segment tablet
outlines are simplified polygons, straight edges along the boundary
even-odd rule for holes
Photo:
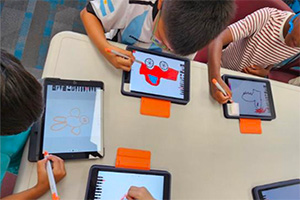
[[[131,186],[141,187],[145,187],[152,195],[154,199],[159,200],[170,200],[171,175],[168,171],[154,170],[148,170],[150,171],[127,169],[117,168],[109,166],[95,165],[90,168],[85,198],[89,200],[91,199],[108,200],[116,199],[127,200],[126,195],[128,191]]]
[[[127,50],[132,51],[136,59],[143,63],[134,62],[130,72],[123,72],[122,84],[121,89],[122,94],[130,96],[139,97],[147,97],[161,99],[169,101],[180,104],[186,104],[189,102],[190,86],[190,61],[184,58],[180,58],[170,54],[155,52],[135,47],[129,46],[128,45]]]
[[[232,100],[237,103],[239,103],[239,116],[233,116],[229,114],[227,104],[223,104],[224,116],[227,118],[258,118],[264,120],[270,120],[275,119],[276,115],[275,114],[275,110],[272,95],[271,86],[269,81],[264,79],[258,79],[228,75],[223,75],[222,77],[226,84],[228,85],[232,92]]]
[[[253,197],[254,200],[298,200],[300,199],[300,179],[294,179],[292,180],[285,181],[264,185],[258,186],[252,189],[252,193]]]
[[[47,78],[44,81],[44,96],[45,108],[43,116],[38,126],[32,131],[36,131],[32,135],[30,147],[29,160],[35,161],[43,157],[42,153],[45,151],[58,156],[64,159],[101,157],[104,155],[103,138],[103,92],[104,86],[103,82],[89,81],[66,80]]]

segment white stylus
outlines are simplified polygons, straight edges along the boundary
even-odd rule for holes
[[[222,87],[217,81],[216,79],[212,79],[213,84],[215,84],[218,89],[226,96],[228,96],[228,95],[224,89]],[[233,102],[231,98],[229,101],[232,102]]]
[[[48,159],[46,163],[46,167],[49,183],[52,196],[52,200],[58,200],[61,198],[59,198],[57,190],[55,181],[52,169],[51,164],[49,160]],[[44,156],[46,159],[49,154],[46,150],[44,153]]]
[[[111,53],[112,53],[121,57],[128,59],[130,59],[130,57],[126,55],[111,49],[107,48],[105,48],[105,51]],[[144,62],[137,60],[133,60],[136,62],[141,64]]]

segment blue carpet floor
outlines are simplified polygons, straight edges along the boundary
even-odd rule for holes
[[[25,67],[38,78],[40,78],[45,61],[50,41],[53,36],[59,32],[64,31],[72,31],[82,33],[86,33],[80,19],[79,13],[85,6],[88,0],[1,0],[0,8],[1,16],[1,47],[19,58]]]

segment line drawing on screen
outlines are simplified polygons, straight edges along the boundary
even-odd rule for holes
[[[244,101],[248,102],[253,103],[256,109],[255,108],[255,113],[265,113],[267,109],[262,107],[262,98],[261,91],[259,91],[255,89],[253,89],[252,92],[248,92],[248,91],[243,92],[241,97]]]
[[[145,58],[145,63],[142,63],[140,69],[139,73],[142,75],[144,75],[146,80],[149,84],[153,86],[157,86],[160,84],[160,80],[161,78],[173,81],[177,81],[178,74],[179,72],[178,71],[174,69],[169,67],[169,64],[165,61],[161,61],[159,62],[159,66],[155,65],[153,59],[149,58]]]
[[[56,132],[61,130],[65,128],[67,126],[71,127],[71,133],[77,136],[80,135],[81,131],[81,126],[89,123],[89,119],[88,117],[83,115],[81,116],[80,114],[81,112],[79,108],[75,108],[71,109],[68,116],[55,116],[53,119],[54,123],[50,128],[51,130]]]

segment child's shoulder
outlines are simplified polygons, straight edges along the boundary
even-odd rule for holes
[[[152,8],[156,7],[156,0],[93,0],[89,2],[94,12],[98,14],[96,15],[102,19],[102,17],[109,17],[117,15],[118,16],[122,18],[124,18],[124,16],[130,16],[134,15],[139,14],[147,10],[152,10]]]
[[[256,11],[257,12],[264,14],[265,14],[275,17],[280,17],[285,16],[293,13],[289,11],[286,11],[275,8],[269,7],[266,7],[262,8]]]
[[[125,8],[126,6],[130,6],[130,7],[138,5],[147,6],[153,6],[155,5],[157,0],[93,0],[89,2],[91,3],[96,6],[96,7],[101,9],[102,5],[103,7],[114,8]]]
[[[284,11],[276,8],[266,7],[265,8],[261,8],[248,16],[254,20],[258,20],[262,22],[262,24],[266,24],[270,22],[274,25],[276,24],[277,26],[280,24],[284,23],[284,21],[293,13],[289,11]]]

